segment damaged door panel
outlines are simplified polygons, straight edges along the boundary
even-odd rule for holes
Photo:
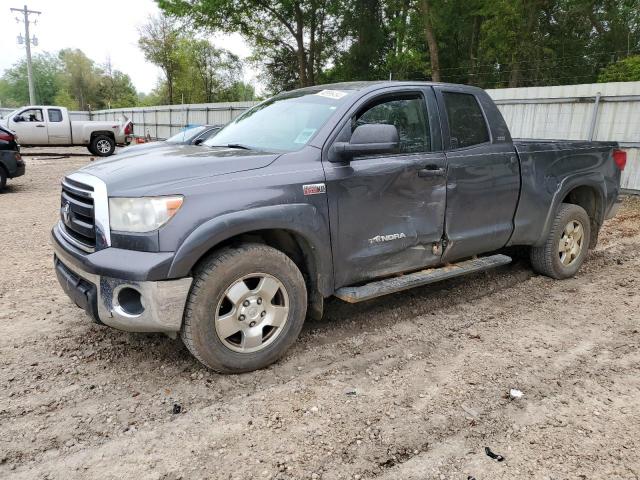
[[[446,197],[446,157],[442,151],[433,151],[440,146],[438,141],[434,145],[431,125],[434,117],[428,113],[427,103],[435,104],[431,89],[425,91],[405,90],[374,96],[356,109],[348,119],[336,141],[348,141],[357,127],[369,124],[391,124],[397,128],[399,136],[397,150],[371,155],[355,155],[348,164],[327,163],[326,168],[328,196],[336,224],[331,233],[335,257],[341,260],[335,263],[336,285],[342,285],[439,263],[440,251],[433,247],[441,242],[443,232]]]

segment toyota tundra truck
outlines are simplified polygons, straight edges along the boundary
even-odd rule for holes
[[[243,372],[265,367],[278,359],[296,339],[306,317],[321,318],[324,300],[332,296],[353,303],[510,263],[504,247],[517,246],[528,248],[533,270],[558,280],[574,276],[595,244],[603,222],[615,214],[626,155],[614,142],[514,140],[493,100],[479,87],[419,82],[355,82],[311,87],[280,94],[250,109],[201,146],[170,145],[140,154],[135,160],[115,157],[79,169],[62,180],[60,219],[52,231],[55,271],[63,289],[95,322],[130,332],[162,332],[179,337],[201,363],[219,372]]]

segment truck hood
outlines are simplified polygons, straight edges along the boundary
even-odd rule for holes
[[[98,161],[81,169],[82,172],[96,176],[106,182],[109,195],[120,196],[128,195],[135,196],[171,193],[166,191],[168,186],[188,180],[205,178],[262,168],[272,163],[280,154],[269,153],[238,149],[184,145],[167,145],[163,147],[144,151],[134,155],[116,155],[107,159]]]

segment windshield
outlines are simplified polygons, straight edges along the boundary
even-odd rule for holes
[[[294,92],[273,98],[254,107],[226,126],[212,138],[204,144],[211,147],[220,146],[232,146],[237,145],[243,148],[267,151],[295,151],[307,144],[351,92],[347,90],[323,90],[315,91]]]
[[[198,126],[194,127],[190,127],[167,139],[166,142],[171,143],[183,143],[189,141],[204,131],[207,128],[203,126]]]

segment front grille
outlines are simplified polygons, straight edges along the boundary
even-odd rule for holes
[[[60,214],[63,233],[68,241],[77,247],[88,252],[95,252],[96,242],[95,215],[94,210],[93,187],[67,178],[62,181],[61,207]]]

